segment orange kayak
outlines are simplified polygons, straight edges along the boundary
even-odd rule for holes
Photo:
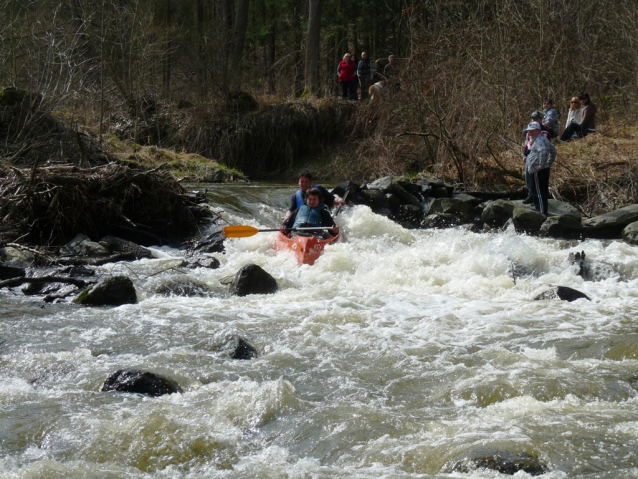
[[[296,235],[293,239],[279,232],[277,236],[274,246],[277,251],[288,250],[293,252],[299,264],[304,264],[313,265],[323,252],[326,245],[333,244],[340,240],[341,235],[332,236],[326,239],[322,239],[312,235]]]

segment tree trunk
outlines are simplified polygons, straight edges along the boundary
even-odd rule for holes
[[[245,37],[248,23],[249,5],[249,0],[237,0],[235,22],[233,40],[233,46],[231,62],[233,79],[233,83],[239,84],[240,72],[240,63],[242,59],[245,41]]]
[[[320,36],[321,16],[322,12],[323,0],[309,0],[309,14],[308,35],[305,64],[305,89],[307,94],[316,95],[319,87],[319,72]]]

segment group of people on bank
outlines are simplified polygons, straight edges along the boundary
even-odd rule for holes
[[[360,99],[364,100],[368,98],[372,86],[379,88],[381,84],[397,74],[399,70],[399,65],[394,56],[390,54],[387,65],[383,65],[382,60],[378,59],[373,63],[368,57],[367,52],[361,52],[361,59],[357,62],[355,54],[345,53],[337,68],[337,73],[342,94],[343,99],[350,100],[358,100],[357,90],[360,89]]]
[[[548,215],[549,184],[550,168],[556,158],[556,149],[550,140],[558,138],[559,128],[559,115],[553,107],[553,101],[546,97],[543,101],[543,111],[537,110],[531,114],[531,121],[525,129],[524,157],[525,161],[525,179],[529,194],[523,202],[527,204],[534,203],[536,210],[545,215]],[[564,142],[583,137],[595,131],[596,106],[591,100],[588,93],[584,92],[579,95],[571,98],[569,111],[564,130],[558,141]]]

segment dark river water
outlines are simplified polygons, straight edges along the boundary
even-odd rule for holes
[[[453,472],[452,467],[460,458],[497,453],[534,456],[547,467],[546,478],[638,478],[638,325],[638,248],[616,241],[570,242],[521,236],[510,230],[500,233],[477,234],[461,228],[442,230],[407,230],[362,206],[344,208],[337,218],[347,240],[329,247],[314,266],[298,266],[292,255],[273,251],[274,232],[227,241],[219,269],[180,269],[181,250],[156,247],[153,259],[101,266],[99,274],[125,274],[134,281],[140,302],[115,308],[89,308],[68,304],[48,304],[14,290],[0,290],[0,478],[478,478],[500,477],[495,471]],[[279,225],[292,185],[257,184],[208,187],[216,211],[229,223],[268,228]],[[106,376],[120,368],[139,368],[163,374],[177,380],[185,392],[158,398],[99,392]],[[280,286],[277,294],[236,297],[228,294],[228,283],[239,268],[254,262],[274,276]],[[155,292],[163,285],[181,279],[197,281],[211,291],[207,297],[161,296]],[[532,300],[551,285],[569,286],[587,294],[592,301]],[[259,349],[260,357],[251,361],[230,360],[226,346],[239,335]],[[584,281],[567,255],[585,250],[596,280]]]

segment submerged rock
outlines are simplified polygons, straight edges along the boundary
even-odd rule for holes
[[[229,350],[229,355],[232,359],[247,360],[253,359],[258,357],[258,353],[256,349],[249,343],[241,337],[237,337]]]
[[[147,395],[153,397],[182,392],[181,388],[176,381],[154,373],[138,370],[119,370],[107,377],[100,391],[113,391],[135,393]]]
[[[504,452],[491,455],[463,458],[452,465],[451,470],[463,473],[470,473],[478,469],[487,469],[497,471],[502,474],[513,475],[519,471],[523,471],[532,476],[538,476],[548,472],[548,467],[536,457],[527,453],[516,454]]]
[[[174,296],[197,297],[205,297],[209,295],[210,290],[206,284],[186,278],[181,278],[177,280],[168,281],[161,285],[156,290],[156,294],[163,296]]]
[[[236,274],[230,288],[231,293],[238,296],[245,296],[251,294],[270,294],[274,293],[278,290],[278,286],[276,280],[259,266],[254,264],[250,264],[241,268]]]
[[[584,299],[591,300],[588,296],[583,293],[579,291],[569,287],[559,286],[554,286],[549,289],[538,295],[533,300],[546,300],[557,299],[564,300],[570,302],[574,301],[578,299]]]
[[[137,295],[133,283],[129,278],[122,276],[115,276],[95,285],[90,286],[81,292],[74,300],[74,302],[82,305],[101,306],[105,305],[114,306],[118,306],[124,304],[133,304],[137,302]]]

